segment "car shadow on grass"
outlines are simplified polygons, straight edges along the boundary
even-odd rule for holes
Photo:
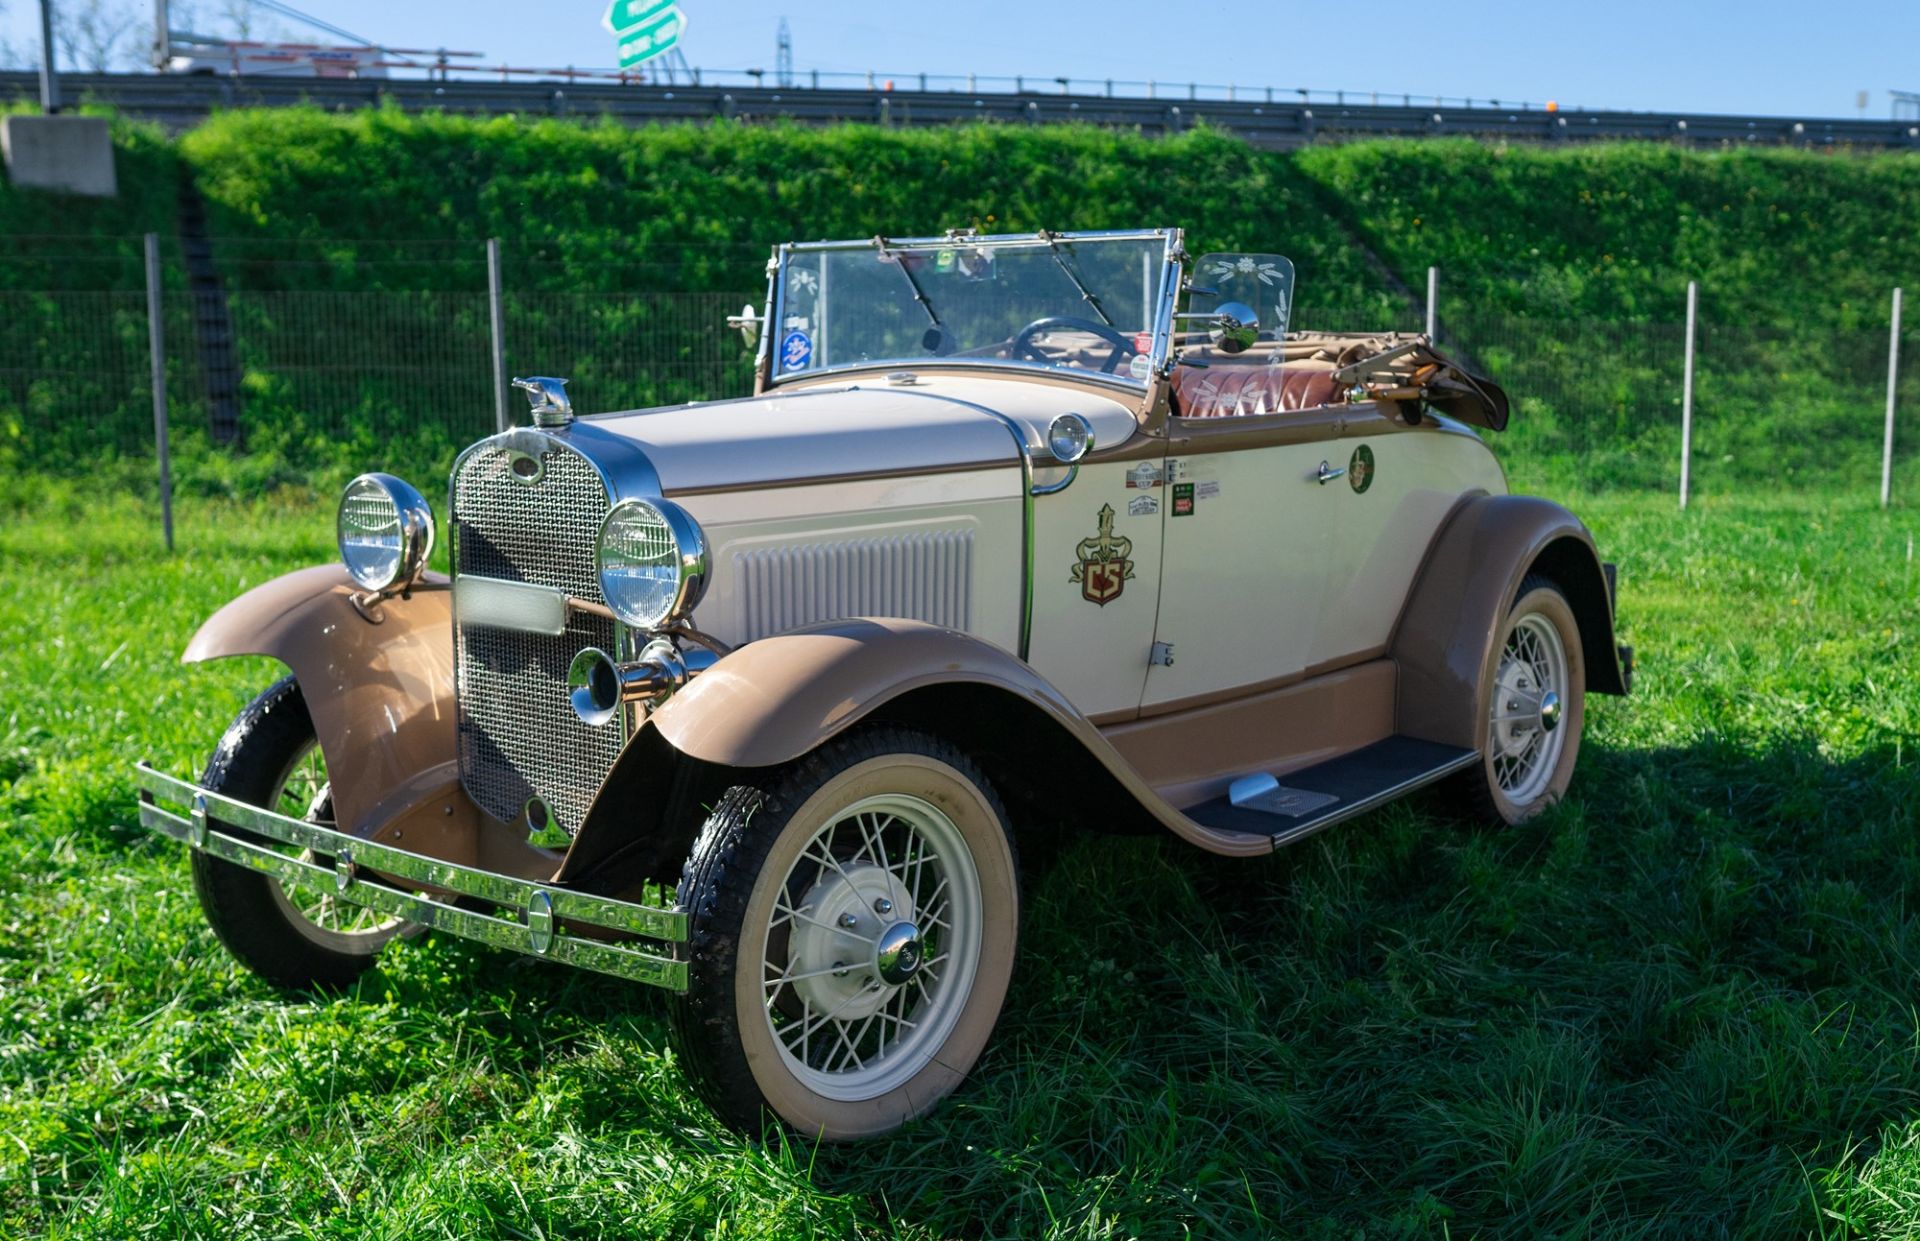
[[[1378,1232],[1531,1236],[1580,1232],[1801,1233],[1820,1227],[1817,1211],[1920,1111],[1912,980],[1920,955],[1914,768],[1902,742],[1833,757],[1808,738],[1753,744],[1712,738],[1679,748],[1588,747],[1567,801],[1530,823],[1499,829],[1457,819],[1438,796],[1422,796],[1336,828],[1267,860],[1216,859],[1169,837],[1073,837],[1028,878],[1021,962],[1000,1028],[968,1084],[928,1116],[889,1138],[839,1148],[725,1134],[677,1077],[662,992],[433,935],[395,948],[350,995],[443,1019],[535,1094],[562,1099],[587,1134],[649,1136],[687,1160],[769,1160],[785,1177],[861,1203],[860,1216],[910,1232],[963,1235]]]

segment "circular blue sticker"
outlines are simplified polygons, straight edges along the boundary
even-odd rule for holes
[[[793,330],[786,335],[781,344],[780,357],[783,370],[798,370],[807,368],[810,363],[812,354],[812,344],[808,334],[799,330]]]

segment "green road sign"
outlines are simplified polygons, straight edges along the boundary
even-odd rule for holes
[[[686,26],[685,16],[674,0],[612,0],[603,19],[603,26],[618,39],[619,61],[621,69],[632,68],[668,52],[678,45]]]

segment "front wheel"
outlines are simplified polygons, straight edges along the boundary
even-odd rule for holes
[[[387,943],[411,925],[369,908],[338,902],[326,890],[284,885],[274,877],[195,851],[190,858],[196,892],[213,931],[233,955],[261,978],[282,988],[345,987],[361,975]],[[203,787],[239,801],[332,827],[332,799],[325,764],[300,687],[291,676],[276,683],[249,704],[224,735],[204,774]],[[311,852],[255,837],[255,842],[308,861],[318,861]]]
[[[1548,578],[1532,574],[1524,579],[1506,620],[1506,634],[1481,705],[1487,719],[1487,736],[1481,763],[1461,774],[1459,787],[1471,812],[1496,823],[1517,824],[1543,811],[1563,796],[1571,780],[1583,731],[1586,672],[1577,619],[1560,588]]]
[[[1004,811],[986,778],[958,750],[932,736],[876,727],[836,741],[760,781],[731,788],[719,799],[686,864],[677,899],[691,914],[689,989],[675,1002],[675,1031],[681,1059],[701,1093],[729,1124],[753,1130],[768,1113],[806,1136],[841,1141],[884,1133],[935,1107],[971,1070],[997,1021],[1012,971],[1020,910],[1016,857]]]

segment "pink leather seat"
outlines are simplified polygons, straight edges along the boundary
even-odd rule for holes
[[[1270,414],[1313,408],[1331,403],[1337,393],[1331,370],[1268,366],[1238,366],[1216,362],[1208,368],[1176,367],[1173,379],[1174,412],[1178,417],[1197,418]]]

